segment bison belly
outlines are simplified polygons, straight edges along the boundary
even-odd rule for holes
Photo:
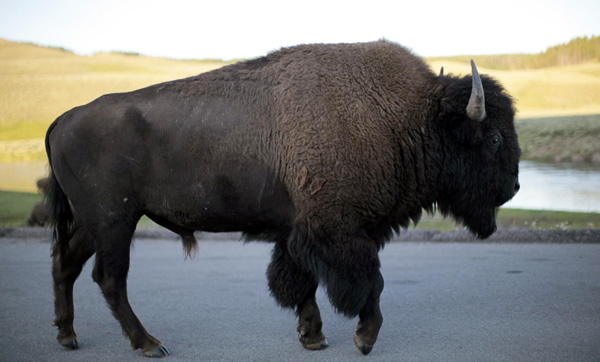
[[[164,218],[177,225],[192,229],[214,232],[229,231],[241,231],[254,234],[290,229],[294,211],[284,186],[275,180],[271,172],[263,166],[255,162],[246,161],[243,165],[238,161],[232,160],[228,163],[199,165],[199,168],[174,170],[168,183],[161,177],[148,183],[147,187],[140,200],[144,206],[144,213]]]

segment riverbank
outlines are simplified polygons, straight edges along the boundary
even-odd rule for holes
[[[595,115],[552,117],[521,119],[516,120],[516,127],[522,152],[522,159],[526,160],[559,163],[566,162],[594,164],[600,166],[600,115]]]

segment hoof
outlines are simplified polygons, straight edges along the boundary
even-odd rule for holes
[[[169,356],[170,354],[167,348],[162,345],[147,351],[143,351],[144,356],[152,358],[161,358]]]
[[[367,355],[372,351],[373,347],[373,345],[369,345],[360,339],[360,338],[356,333],[354,336],[354,340],[355,344],[359,350],[363,355]]]
[[[66,338],[58,339],[58,341],[61,345],[65,347],[73,350],[78,349],[78,345],[77,340],[73,337],[68,337]]]
[[[301,330],[299,333],[299,340],[303,347],[310,350],[322,350],[328,348],[328,343],[325,337],[320,331],[316,337],[307,337],[305,332]]]
[[[328,348],[328,343],[326,339],[323,339],[323,340],[310,343],[305,342],[301,341],[302,346],[307,349],[310,350],[322,350]]]

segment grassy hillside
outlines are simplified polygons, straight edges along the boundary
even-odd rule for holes
[[[109,93],[128,91],[164,81],[191,76],[220,67],[226,63],[218,61],[187,61],[147,57],[117,53],[103,53],[90,56],[80,56],[64,50],[55,48],[47,48],[25,43],[16,43],[0,39],[0,117],[0,140],[26,139],[43,137],[48,125],[57,117],[68,109],[87,103],[104,94]]]
[[[0,39],[0,136],[0,162],[19,160],[42,160],[45,156],[42,139],[49,124],[57,117],[68,109],[89,102],[102,94],[127,91],[164,81],[190,76],[225,65],[219,60],[189,61],[147,57],[121,53],[104,53],[91,56],[79,56],[63,49],[47,48],[30,44],[12,42]],[[500,80],[516,100],[519,113],[518,118],[546,117],[600,114],[600,63],[588,57],[584,59],[593,61],[575,65],[523,70],[506,70],[486,68],[485,57],[474,57],[482,73],[490,74]],[[468,58],[454,57],[447,59],[434,58],[426,60],[437,73],[443,65],[446,74],[469,74],[470,70]],[[537,120],[534,128],[527,128],[533,132],[540,124]],[[591,122],[600,122],[600,117],[596,117]],[[572,43],[566,49],[577,48]],[[591,39],[597,42],[598,37]],[[593,158],[585,156],[585,160]]]
[[[477,64],[480,73],[492,76],[500,81],[516,101],[518,111],[517,118],[524,118],[592,114],[600,114],[600,63],[596,62],[577,65],[528,70],[496,70],[479,66],[479,56],[472,57]],[[443,66],[446,74],[465,75],[471,72],[469,62],[457,62],[453,60],[435,60],[427,61],[436,72]]]

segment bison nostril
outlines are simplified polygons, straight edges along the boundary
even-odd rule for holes
[[[516,183],[515,181],[514,191],[515,195],[520,189],[520,185],[518,181]]]

